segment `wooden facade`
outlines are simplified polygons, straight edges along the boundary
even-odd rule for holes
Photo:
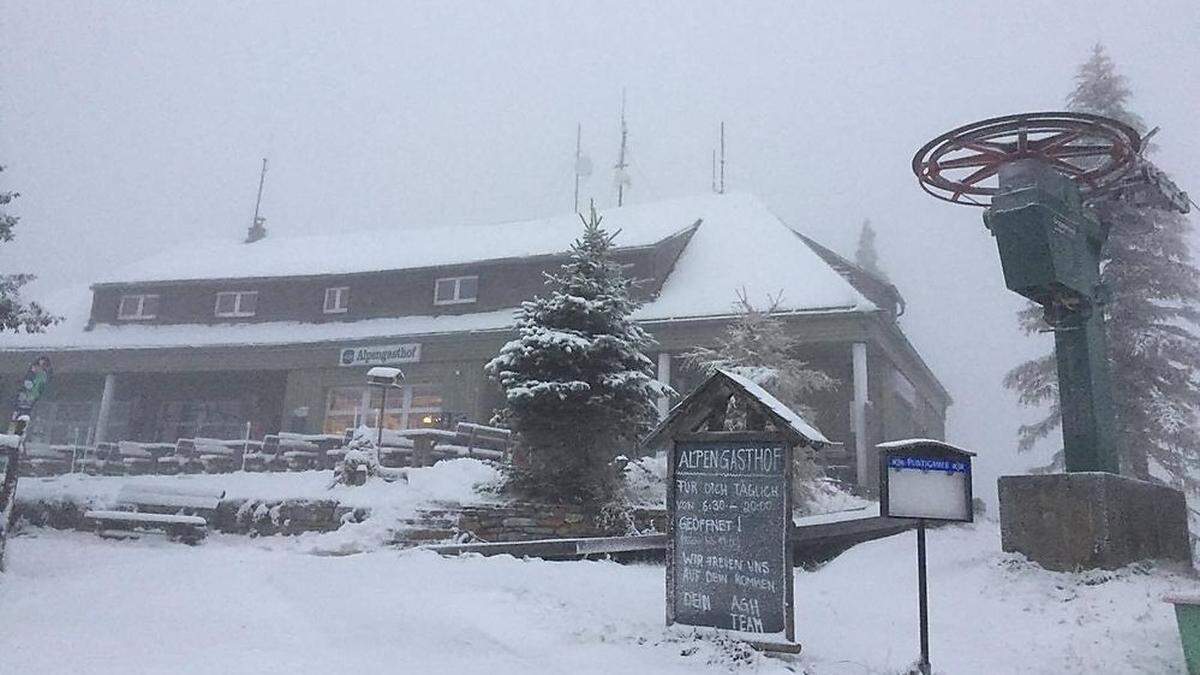
[[[557,271],[566,257],[561,254],[514,259],[482,260],[469,263],[409,269],[282,277],[268,275],[233,279],[171,280],[94,284],[91,324],[147,323],[160,325],[179,324],[257,323],[285,321],[316,323],[414,315],[466,314],[510,308],[544,290],[545,273]],[[651,245],[618,249],[614,255],[636,282],[633,294],[643,301],[654,297],[695,229],[694,225]],[[474,302],[442,304],[435,302],[435,285],[438,279],[470,277],[478,278],[478,295]],[[225,292],[257,292],[257,307],[253,316],[221,317],[215,313],[217,294]],[[158,295],[158,312],[150,319],[121,319],[118,312],[122,296],[147,294]],[[324,311],[325,290],[331,288],[349,288],[349,304],[346,312],[330,313]]]

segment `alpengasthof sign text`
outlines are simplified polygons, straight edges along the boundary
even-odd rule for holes
[[[765,439],[760,441],[675,441],[670,457],[673,469],[668,488],[669,531],[672,539],[668,556],[669,622],[730,630],[757,636],[771,642],[790,639],[787,616],[792,606],[788,580],[791,570],[788,537],[791,520],[789,508],[790,452],[784,443]]]
[[[405,363],[415,363],[420,361],[421,343],[407,343],[403,344],[380,345],[342,348],[339,353],[339,365],[344,367],[390,365]]]

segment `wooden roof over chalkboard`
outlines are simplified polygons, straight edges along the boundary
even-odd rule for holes
[[[817,447],[833,444],[816,428],[760,386],[749,379],[731,371],[719,369],[674,407],[667,416],[642,442],[643,447],[657,447],[676,435],[692,433],[708,422],[715,412],[723,414],[730,398],[734,396],[747,403],[772,425],[776,431],[796,445]]]

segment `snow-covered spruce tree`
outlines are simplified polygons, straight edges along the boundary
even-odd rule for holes
[[[835,389],[838,381],[822,371],[810,368],[806,362],[795,356],[798,341],[787,334],[785,323],[776,314],[782,296],[777,296],[765,310],[755,307],[743,289],[737,293],[736,315],[713,348],[699,347],[684,355],[685,361],[708,375],[718,369],[725,369],[746,377],[762,387],[790,408],[810,420],[815,418],[815,411],[808,403],[814,393]],[[811,501],[815,482],[823,475],[808,452],[796,452],[794,473],[794,501],[798,508],[803,508]],[[734,399],[727,413],[734,427],[744,424],[746,412]]]
[[[376,444],[376,431],[364,426],[356,429],[352,438],[346,447],[346,451],[341,461],[334,468],[334,484],[355,485],[364,485],[371,477],[377,477],[389,482],[405,479],[406,473],[403,469],[386,468],[380,463],[379,449]]]
[[[630,298],[630,282],[612,256],[614,235],[605,231],[593,203],[581,237],[573,243],[569,258],[558,273],[547,275],[548,294],[523,303],[516,320],[519,337],[505,344],[485,370],[504,389],[506,404],[498,420],[514,430],[522,460],[510,467],[507,487],[518,495],[539,500],[600,505],[611,500],[621,477],[615,458],[632,448],[657,420],[656,399],[671,392],[653,378],[653,364],[644,352],[653,344],[651,338],[629,318],[639,304]]]
[[[887,276],[881,268],[876,247],[876,233],[871,225],[870,220],[868,219],[863,221],[855,254],[855,263],[860,267],[881,279],[887,280]]]
[[[1193,265],[1187,241],[1191,227],[1187,217],[1172,211],[1135,207],[1123,202],[1107,202],[1097,208],[1097,214],[1111,229],[1103,254],[1101,281],[1111,301],[1104,307],[1118,429],[1122,444],[1121,471],[1132,476],[1166,478],[1177,484],[1193,483],[1188,474],[1200,458],[1200,443],[1196,415],[1200,408],[1200,338],[1195,331],[1200,322],[1200,273]],[[1112,117],[1144,131],[1143,121],[1125,107],[1131,93],[1126,81],[1099,44],[1078,71],[1075,88],[1067,99],[1069,109]],[[1027,449],[1061,425],[1056,364],[1052,353],[1014,367],[1005,378],[1005,385],[1017,391],[1021,402],[1032,406],[1049,405],[1045,417],[1020,429],[1020,449]],[[1029,335],[1045,328],[1040,307],[1032,306],[1019,313],[1020,326]]]
[[[20,289],[35,278],[32,274],[17,274],[0,274],[0,330],[11,331],[39,332],[58,320],[50,315],[36,302],[21,302]],[[0,190],[0,242],[11,242],[15,236],[13,231],[19,220],[17,216],[9,214],[6,208],[20,193]],[[5,169],[0,166],[0,173]]]

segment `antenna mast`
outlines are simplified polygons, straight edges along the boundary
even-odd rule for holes
[[[618,207],[623,206],[623,194],[625,185],[628,181],[628,175],[626,171],[628,165],[626,157],[627,149],[627,139],[628,133],[625,114],[625,106],[626,100],[625,91],[623,88],[622,93],[621,113],[620,116],[621,138],[618,161],[615,166],[618,194]]]
[[[263,190],[267,168],[267,159],[263,158],[253,220],[246,237],[245,243],[251,243],[260,240],[266,236],[265,221],[265,217],[260,216],[260,209]]]

